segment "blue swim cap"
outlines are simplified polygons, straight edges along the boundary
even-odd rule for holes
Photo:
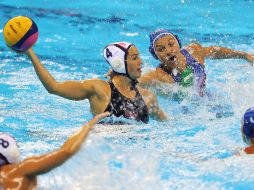
[[[177,41],[179,45],[180,49],[182,47],[181,43],[177,35],[176,35],[165,29],[157,29],[159,30],[155,30],[155,31],[150,33],[149,37],[150,39],[150,43],[149,50],[151,54],[152,54],[155,59],[159,59],[155,53],[154,45],[156,40],[157,40],[164,36],[169,35],[173,36]]]
[[[242,133],[246,139],[247,140],[254,138],[254,108],[249,108],[244,114],[243,118],[242,119]]]

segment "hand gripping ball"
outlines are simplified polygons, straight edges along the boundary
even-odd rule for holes
[[[26,51],[26,50],[34,45],[38,38],[38,29],[34,21],[31,19],[27,17],[23,16],[18,16],[9,20],[5,25],[3,31],[4,38],[6,42],[7,46],[17,51]]]

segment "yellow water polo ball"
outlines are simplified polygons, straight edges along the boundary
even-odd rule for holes
[[[31,47],[35,44],[38,38],[38,30],[37,26],[33,20],[25,16],[18,16],[9,20],[5,25],[3,31],[4,38],[7,45],[8,46],[13,49],[17,51],[25,51]]]

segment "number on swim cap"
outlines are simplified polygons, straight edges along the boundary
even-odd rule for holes
[[[9,142],[4,140],[5,139],[0,138],[0,146],[1,144],[3,148],[8,148],[9,146]]]
[[[106,48],[106,56],[107,58],[112,57],[112,53],[110,52],[108,48]]]
[[[0,164],[2,160],[3,161],[7,160],[7,165],[9,163],[17,163],[19,158],[19,150],[17,144],[15,140],[11,135],[4,133],[0,132],[0,154],[2,155],[2,159],[0,156]],[[6,162],[4,162],[5,163],[6,165]]]

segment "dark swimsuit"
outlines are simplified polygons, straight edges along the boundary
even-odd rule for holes
[[[196,59],[194,59],[188,51],[184,49],[182,49],[181,52],[185,57],[186,59],[186,66],[188,66],[192,71],[193,72],[196,86],[198,89],[200,95],[203,95],[206,82],[206,75],[205,71],[204,66],[199,63]],[[158,67],[160,68],[167,73],[172,76],[172,77],[177,84],[181,83],[181,77],[179,73],[177,75],[173,75],[173,73],[165,69],[161,63]]]
[[[112,81],[107,82],[109,83],[111,90],[111,99],[105,111],[107,111],[111,112],[116,116],[118,117],[123,116],[128,119],[134,119],[138,121],[141,121],[147,124],[149,120],[148,109],[141,95],[136,87],[134,87],[136,94],[135,98],[132,100],[122,95],[117,89],[114,85]]]

